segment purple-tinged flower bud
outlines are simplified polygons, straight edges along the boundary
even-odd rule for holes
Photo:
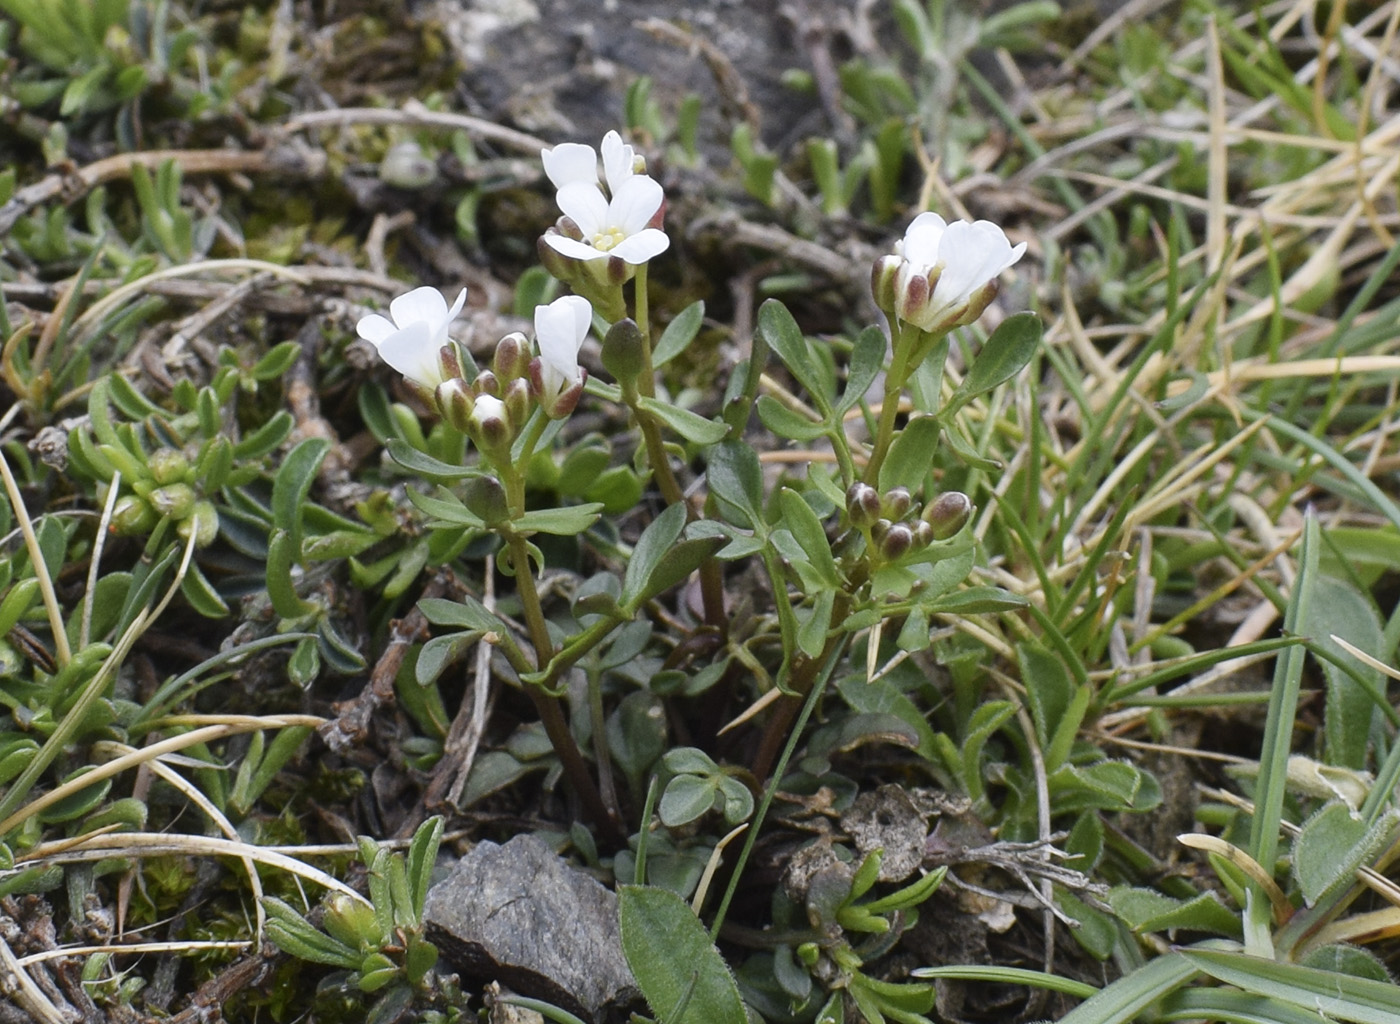
[[[518,377],[509,381],[504,390],[503,402],[511,422],[523,424],[529,416],[530,386],[526,379]]]
[[[880,518],[871,524],[870,531],[871,537],[874,543],[879,545],[889,532],[893,525],[889,519]]]
[[[443,380],[459,377],[463,377],[461,355],[454,342],[449,341],[440,347],[438,357]]]
[[[463,489],[463,500],[468,509],[478,516],[489,526],[509,520],[510,514],[508,500],[504,489],[499,481],[493,476],[480,476],[471,478]]]
[[[505,453],[513,439],[514,433],[505,405],[500,399],[488,394],[477,395],[468,423],[466,433],[482,452],[492,455]]]
[[[550,227],[537,241],[537,255],[542,265],[551,276],[567,284],[573,285],[579,278],[580,265],[564,255],[547,243],[547,235],[559,233],[555,227]]]
[[[912,503],[911,495],[907,488],[901,487],[894,487],[884,495],[881,504],[881,510],[886,517],[893,521],[900,521],[908,512]]]
[[[528,374],[528,365],[530,361],[530,352],[527,338],[521,332],[513,332],[501,338],[496,347],[493,360],[492,368],[499,379],[506,381],[524,377]]]
[[[153,451],[147,461],[147,466],[156,484],[162,486],[185,481],[190,469],[189,461],[183,453],[172,448],[164,447]]]
[[[898,559],[907,553],[913,545],[913,532],[908,525],[901,523],[894,523],[879,543],[880,554],[887,560],[893,561]]]
[[[944,492],[933,502],[926,506],[922,514],[922,519],[930,525],[935,540],[945,540],[957,534],[971,518],[973,507],[971,500],[966,494],[958,491]]]
[[[469,385],[459,377],[445,381],[437,387],[434,393],[435,403],[442,418],[455,429],[463,433],[467,433],[476,398]]]
[[[500,382],[496,375],[490,370],[482,370],[472,382],[472,389],[477,396],[488,395],[499,398],[503,394]]]
[[[897,255],[886,255],[876,260],[873,265],[871,285],[873,298],[877,307],[891,317],[896,315],[899,271],[904,261]]]
[[[881,510],[880,497],[876,489],[862,482],[855,482],[846,492],[846,510],[851,523],[858,528],[869,527],[879,518]]]
[[[604,336],[601,347],[601,359],[606,370],[619,382],[634,382],[645,369],[645,341],[637,324],[631,318],[624,318],[613,324]]]
[[[910,524],[913,531],[915,548],[924,548],[935,539],[932,528],[929,523],[921,519],[917,519]]]

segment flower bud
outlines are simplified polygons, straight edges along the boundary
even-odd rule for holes
[[[901,487],[894,487],[884,495],[881,501],[881,510],[886,517],[893,521],[901,520],[910,509],[912,502],[911,495],[907,488]]]
[[[483,520],[489,527],[508,520],[510,515],[508,500],[504,488],[494,476],[480,476],[469,479],[463,491],[463,500],[467,508]]]
[[[618,382],[634,382],[645,368],[645,342],[638,326],[630,317],[618,321],[609,328],[602,341],[601,354],[603,365]]]
[[[914,538],[913,532],[907,524],[895,523],[889,529],[879,543],[879,549],[882,556],[887,560],[893,561],[898,559],[908,552],[912,547]]]
[[[472,390],[477,396],[488,395],[500,398],[502,391],[500,382],[496,375],[490,370],[482,370],[472,382]]]
[[[342,892],[337,891],[328,895],[325,902],[325,911],[322,922],[327,932],[334,938],[356,950],[382,945],[389,938],[382,934],[378,921],[378,917],[373,907]]]
[[[896,314],[899,270],[903,261],[899,256],[887,255],[876,260],[873,265],[871,285],[873,298],[877,307],[891,317]]]
[[[201,548],[208,546],[217,537],[219,526],[217,511],[212,503],[206,500],[200,500],[194,506],[191,515],[177,523],[176,529],[179,536],[188,541],[192,530],[195,536],[195,546]]]
[[[516,378],[509,381],[504,390],[503,401],[511,423],[523,424],[529,416],[530,386],[524,378]]]
[[[961,492],[953,491],[943,493],[923,510],[922,519],[930,525],[935,540],[945,540],[957,534],[971,518],[973,506],[968,496]]]
[[[188,484],[174,483],[151,492],[148,499],[150,505],[158,516],[183,519],[192,512],[197,496],[194,491]]]
[[[932,526],[921,518],[910,524],[913,530],[914,545],[917,549],[926,547],[935,539]]]
[[[999,283],[998,279],[993,279],[972,294],[954,326],[965,326],[974,323],[983,313],[999,293]]]
[[[434,393],[435,403],[442,418],[455,429],[463,433],[468,433],[468,425],[474,406],[476,397],[467,383],[460,378],[453,378],[445,381],[437,387]]]
[[[135,495],[126,495],[119,498],[115,504],[111,521],[111,529],[118,534],[127,535],[146,534],[155,527],[158,517],[145,500]]]
[[[870,530],[871,537],[876,546],[881,543],[893,525],[889,519],[881,518],[874,521],[871,525]]]
[[[541,263],[549,274],[559,280],[574,287],[579,278],[581,269],[580,265],[562,254],[545,241],[545,236],[541,236],[537,241],[537,254]],[[545,235],[560,233],[555,226],[546,230]]]
[[[439,366],[442,379],[445,380],[463,376],[461,356],[454,342],[449,341],[439,348]]]
[[[190,468],[188,460],[183,453],[172,448],[164,447],[152,452],[147,461],[147,465],[152,477],[158,485],[162,486],[184,481]]]
[[[852,524],[857,527],[869,527],[879,518],[881,510],[880,497],[876,489],[862,482],[855,482],[848,490],[846,496],[846,510]]]
[[[524,377],[528,374],[528,366],[531,358],[528,342],[525,336],[519,332],[513,332],[500,339],[495,350],[492,367],[496,376],[501,380],[508,381]]]
[[[468,421],[466,433],[482,452],[493,455],[502,453],[510,444],[513,439],[513,430],[506,407],[500,399],[488,394],[482,394],[477,397]]]
[[[437,179],[438,169],[435,161],[427,157],[416,142],[406,141],[389,148],[377,171],[381,180],[392,187],[407,190],[423,189]]]

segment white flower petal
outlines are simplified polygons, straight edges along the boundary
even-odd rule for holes
[[[401,374],[413,381],[431,389],[442,383],[442,374],[439,362],[439,346],[433,344],[432,328],[426,321],[419,321],[410,324],[379,342],[377,346],[380,357]]]
[[[586,318],[591,318],[591,307],[587,300],[578,296],[565,296],[547,305],[536,306],[534,313],[536,337],[542,361],[545,365],[558,371],[562,378],[577,377],[579,368],[577,357],[589,327],[589,319],[580,322],[577,307],[581,305]]]
[[[580,241],[558,234],[544,234],[543,241],[556,251],[569,258],[581,260],[589,260],[606,258],[612,254],[603,250],[596,249]]]
[[[575,223],[587,239],[612,226],[608,223],[609,205],[600,188],[595,185],[578,182],[564,186],[558,192],[556,198],[560,210]]]
[[[604,174],[610,193],[615,196],[628,178],[634,176],[635,154],[633,147],[624,143],[617,131],[610,131],[604,136],[601,146]]]
[[[658,182],[646,175],[632,175],[614,193],[608,208],[608,226],[622,229],[625,235],[631,236],[646,228],[664,201],[664,191]]]
[[[630,265],[639,265],[648,261],[666,250],[669,246],[669,238],[664,231],[653,228],[647,228],[626,238],[610,250],[609,255],[615,255]]]
[[[467,291],[464,287],[459,293],[452,307],[448,309],[443,319],[436,327],[434,334],[435,345],[439,347],[448,340],[448,333],[451,323],[459,316],[466,299]]]
[[[370,314],[360,319],[356,326],[357,334],[365,340],[377,345],[396,331],[396,327],[390,320],[379,314]]]
[[[941,241],[948,226],[940,215],[930,212],[925,212],[917,216],[908,227],[902,243],[901,254],[904,259],[918,267],[932,267],[939,262]]]
[[[577,143],[565,143],[550,149],[541,150],[541,157],[546,174],[557,190],[570,184],[579,183],[596,185],[598,180],[597,165],[597,155],[592,147]]]
[[[986,220],[973,223],[956,222],[948,226],[940,245],[940,260],[943,264],[943,272],[935,288],[931,304],[936,307],[951,306],[961,302],[990,281],[1020,256],[1014,254],[1002,228]]]
[[[396,326],[402,328],[418,322],[426,323],[435,328],[446,317],[448,308],[445,299],[437,289],[430,287],[420,287],[393,299],[390,305],[391,316]]]

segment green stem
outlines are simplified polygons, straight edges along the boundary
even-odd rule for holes
[[[607,843],[618,849],[625,845],[627,839],[602,798],[565,718],[560,701],[540,686],[526,683],[524,687],[534,706],[554,750],[591,818],[599,829]],[[553,649],[533,577],[526,539],[512,530],[506,536],[512,564],[528,630],[535,649],[536,668],[544,668],[553,657]]]
[[[902,327],[894,331],[892,363],[886,375],[885,386],[877,432],[865,473],[865,483],[876,487],[880,470],[893,439],[895,423],[899,410],[901,396],[911,371],[909,359],[917,339],[917,331],[912,332]]]
[[[643,351],[643,369],[639,377],[641,392],[648,397],[655,397],[655,371],[652,360],[652,350],[649,321],[648,270],[647,264],[643,263],[637,267],[634,283],[635,320],[641,334]]]

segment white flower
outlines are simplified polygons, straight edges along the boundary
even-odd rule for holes
[[[1002,228],[988,221],[946,223],[939,215],[927,211],[913,219],[902,241],[895,244],[895,255],[882,258],[876,265],[875,286],[877,303],[901,319],[927,331],[940,331],[967,324],[979,317],[996,293],[998,275],[1019,260],[1027,248],[1024,242],[1012,248]]]
[[[560,188],[556,200],[563,214],[571,220],[581,234],[581,240],[557,233],[545,234],[545,243],[566,257],[582,260],[600,259],[614,256],[631,265],[639,265],[664,252],[669,246],[669,237],[658,228],[650,226],[664,204],[664,193],[659,183],[646,175],[633,175],[624,179],[609,201],[597,185],[577,181]]]
[[[565,143],[550,149],[541,150],[541,156],[546,174],[557,190],[574,183],[598,184],[597,154],[591,146],[577,143]],[[604,137],[601,148],[605,179],[610,192],[616,194],[624,182],[637,171],[637,158],[633,147],[624,143],[617,131],[609,131]]]
[[[375,313],[365,317],[356,324],[359,336],[375,345],[381,358],[408,379],[428,389],[434,389],[448,377],[442,364],[441,350],[448,339],[448,328],[462,310],[466,297],[466,288],[461,290],[450,310],[442,293],[432,287],[420,287],[393,299],[390,305],[390,319]]]
[[[587,299],[579,296],[564,296],[547,305],[536,306],[534,313],[535,333],[540,355],[541,400],[552,402],[574,385],[583,383],[584,373],[578,362],[578,354],[592,324],[592,307]]]

